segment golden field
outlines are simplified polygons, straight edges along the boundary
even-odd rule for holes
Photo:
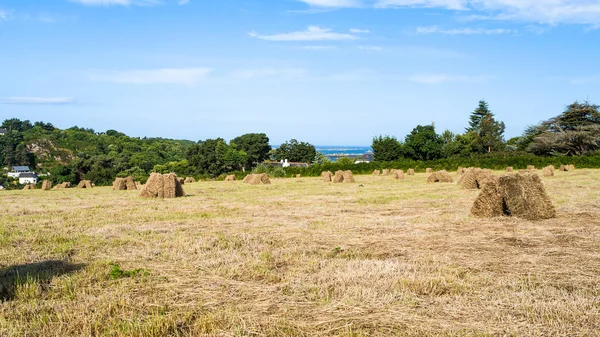
[[[514,218],[476,219],[468,214],[478,191],[463,190],[456,184],[427,184],[425,173],[398,180],[383,176],[355,176],[356,184],[325,184],[318,178],[272,179],[272,185],[252,186],[237,182],[202,182],[183,185],[188,197],[165,200],[142,199],[137,191],[112,191],[110,187],[45,191],[0,191],[0,278],[4,285],[0,292],[0,336],[476,336],[600,336],[600,170],[579,170],[542,178],[559,216],[552,220],[530,221]]]

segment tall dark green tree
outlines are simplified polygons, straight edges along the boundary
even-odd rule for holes
[[[432,125],[423,126],[419,125],[408,135],[407,134],[404,144],[404,149],[407,156],[415,160],[434,160],[442,157],[443,147],[443,142],[440,136],[435,131],[435,127]]]
[[[505,124],[502,122],[495,119],[493,114],[490,110],[487,102],[481,99],[477,109],[473,111],[470,117],[469,126],[466,130],[466,133],[469,134],[473,141],[472,146],[473,151],[481,153],[488,153],[494,151],[499,151],[504,150],[504,140],[503,136],[505,129]]]
[[[269,153],[272,149],[269,143],[269,139],[265,133],[250,133],[235,138],[229,143],[238,150],[244,151],[247,155],[247,159],[244,164],[245,168],[249,168],[253,167],[269,158]]]
[[[312,163],[316,158],[317,153],[315,146],[306,142],[300,142],[295,139],[293,139],[284,143],[278,148],[273,150],[273,155],[274,159],[279,160],[284,160],[286,159],[291,162],[297,162]]]
[[[377,161],[396,161],[402,157],[402,145],[395,137],[387,136],[380,136],[373,138],[372,145],[374,160]]]

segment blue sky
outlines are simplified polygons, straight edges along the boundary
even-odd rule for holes
[[[461,133],[478,101],[486,98],[497,118],[506,122],[506,138],[519,135],[526,126],[559,114],[568,103],[586,99],[600,104],[600,0],[213,0],[1,0],[0,13],[0,119],[13,117],[50,122],[62,128],[78,125],[101,131],[113,128],[133,136],[154,136],[195,140],[222,137],[228,140],[248,132],[266,132],[274,145],[293,138],[319,145],[370,145],[372,137],[381,134],[402,138],[417,125],[434,122],[439,133],[446,129]]]

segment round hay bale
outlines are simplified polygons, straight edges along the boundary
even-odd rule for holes
[[[510,166],[506,168],[506,172],[513,172],[514,170],[515,169],[511,166]]]
[[[324,171],[321,173],[321,177],[323,181],[324,182],[331,182],[332,180],[332,172],[328,171]]]
[[[407,170],[407,175],[412,176],[416,175],[415,174],[415,173],[414,169],[411,168]]]
[[[434,171],[430,168],[426,168],[426,171],[424,172],[428,173],[432,173]]]
[[[332,179],[333,183],[342,183],[344,179],[344,171],[339,170],[335,172],[335,174]]]
[[[44,180],[42,184],[42,188],[40,189],[47,191],[52,189],[52,182],[48,180]]]
[[[352,172],[351,170],[346,170],[348,171],[344,171],[343,176],[343,182],[346,183],[353,183],[355,182],[355,178],[354,180]]]

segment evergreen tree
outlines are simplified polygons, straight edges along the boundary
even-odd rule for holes
[[[488,153],[494,151],[499,151],[504,149],[504,140],[503,136],[505,129],[505,125],[503,122],[495,120],[494,115],[490,110],[487,101],[481,100],[477,109],[471,113],[469,124],[469,128],[466,129],[466,133],[469,134],[473,141],[472,146],[473,150],[480,153]]]

